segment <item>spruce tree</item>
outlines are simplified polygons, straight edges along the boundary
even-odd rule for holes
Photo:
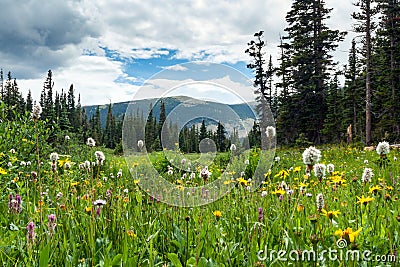
[[[329,73],[332,69],[334,65],[331,53],[343,39],[345,34],[335,30],[331,30],[326,24],[331,9],[326,8],[324,0],[293,0],[291,10],[286,14],[286,19],[288,26],[285,30],[287,35],[282,38],[287,42],[283,44],[287,52],[290,65],[284,68],[289,70],[290,79],[285,82],[290,82],[290,86],[294,92],[291,96],[291,107],[292,121],[296,121],[296,135],[304,134],[311,142],[320,143],[322,140],[321,131],[323,127],[327,109],[325,95],[329,82]]]

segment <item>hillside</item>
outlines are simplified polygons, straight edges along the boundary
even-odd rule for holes
[[[236,104],[228,105],[220,103],[200,100],[184,96],[179,96],[175,97],[171,97],[163,98],[167,115],[176,108],[183,108],[185,112],[185,117],[190,117],[194,119],[189,123],[201,123],[202,117],[198,117],[198,114],[218,114],[218,116],[222,121],[227,122],[232,121],[232,114],[236,114],[238,118],[244,121],[253,121],[255,117],[252,108],[254,103],[250,103],[250,108],[248,104]],[[122,118],[123,114],[125,114],[130,103],[130,112],[147,115],[151,102],[153,105],[153,115],[158,118],[160,111],[160,102],[158,98],[150,99],[137,100],[129,102],[112,103],[112,114],[118,118]],[[108,108],[109,105],[99,105],[101,122],[102,128],[105,125]],[[87,116],[89,120],[95,113],[98,105],[93,105],[91,106],[85,106]],[[225,113],[220,111],[230,111]]]

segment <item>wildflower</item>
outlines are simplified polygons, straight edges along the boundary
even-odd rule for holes
[[[289,177],[289,173],[285,170],[281,170],[273,177],[282,177],[280,178],[285,179],[288,175]]]
[[[378,193],[377,192],[382,190],[382,187],[378,185],[376,185],[370,188],[369,189],[369,193],[374,194]]]
[[[357,195],[358,200],[357,202],[358,204],[362,204],[366,205],[373,200],[375,199],[371,197],[364,197],[364,195],[361,196],[363,197],[358,197]]]
[[[11,148],[9,152],[12,154],[15,154],[16,153],[15,149],[12,148],[12,150]]]
[[[332,174],[333,176],[334,169],[334,165],[332,164],[328,164],[327,167],[328,174],[329,172],[331,176]]]
[[[57,165],[55,163],[51,163],[51,169],[54,174],[57,170]]]
[[[95,154],[97,161],[97,165],[103,165],[103,163],[105,159],[105,157],[104,153],[100,151],[96,151]]]
[[[57,153],[55,152],[54,152],[50,154],[50,159],[54,164],[59,158],[59,157]]]
[[[95,147],[96,142],[95,141],[94,139],[89,137],[87,140],[87,145],[90,147]]]
[[[19,214],[22,210],[21,202],[21,198],[17,193],[14,198],[13,194],[10,194],[9,197],[8,208],[9,206],[9,213]]]
[[[222,212],[218,210],[217,210],[213,212],[214,216],[218,219],[220,219],[222,216]]]
[[[265,133],[266,133],[267,138],[271,138],[270,139],[274,137],[275,135],[276,137],[276,128],[272,126],[268,126],[266,129]]]
[[[350,229],[349,226],[347,229],[343,230],[340,229],[335,231],[334,235],[336,236],[340,236],[340,238],[344,239],[348,242],[354,243],[356,236],[357,238],[360,232],[361,232],[362,228],[360,228],[356,231],[353,231],[351,227]]]
[[[235,144],[231,144],[230,149],[231,151],[235,151],[237,148]]]
[[[377,145],[376,150],[377,153],[379,154],[377,155],[384,156],[390,152],[390,146],[388,142],[381,142]]]
[[[300,204],[297,206],[297,211],[300,212],[302,212],[304,209],[304,205]]]
[[[334,217],[332,216],[339,217],[337,216],[341,213],[340,212],[339,210],[333,211],[327,211],[324,209],[321,210],[323,214],[322,215],[327,217],[327,218],[331,219]]]
[[[277,189],[273,191],[272,194],[278,195],[279,194],[281,196],[285,194],[285,190],[281,189]]]
[[[308,197],[312,197],[312,193],[306,193],[307,198]]]
[[[142,151],[142,149],[144,145],[144,144],[143,140],[138,140],[137,145],[140,151],[141,149]]]
[[[63,195],[62,192],[58,192],[56,195],[56,199],[61,199]]]
[[[25,167],[27,165],[25,161],[21,161],[20,164],[20,166]]]
[[[35,226],[34,222],[30,221],[32,222],[29,222],[26,228],[28,232],[26,236],[28,245],[30,245],[34,243],[36,235],[35,230]]]
[[[247,165],[249,165],[249,160],[247,160],[249,159],[245,160],[244,164]]]
[[[117,178],[121,178],[122,176],[122,170],[119,170],[118,174],[117,172]]]
[[[31,164],[31,161],[27,161],[26,164],[27,166],[31,166],[32,162]]]
[[[325,205],[324,201],[324,197],[322,193],[319,193],[316,198],[317,208],[320,212],[324,207]]]
[[[365,168],[362,176],[362,182],[366,183],[371,181],[372,176],[374,175],[371,168]]]
[[[266,197],[267,195],[267,191],[262,191],[261,193],[261,197]]]
[[[132,237],[136,237],[136,235],[133,230],[127,230],[127,234],[128,236],[134,238]]]
[[[186,161],[186,159],[184,157],[181,161],[181,165],[185,165]]]
[[[50,214],[48,217],[48,227],[50,236],[55,232],[55,228],[57,224],[56,221],[56,215],[54,214]]]
[[[11,162],[8,162],[7,164],[7,168],[8,166],[9,168],[13,166]]]
[[[42,112],[42,108],[39,103],[36,103],[33,107],[32,113],[32,117],[35,122],[38,120]]]
[[[169,169],[167,173],[167,174],[171,176],[173,174],[173,170],[171,169]]]
[[[262,207],[259,207],[258,210],[258,221],[261,222],[263,218],[263,211]]]
[[[93,202],[94,207],[95,206],[99,206],[100,207],[106,204],[107,203],[106,200],[99,199]]]
[[[208,179],[212,174],[210,171],[209,173],[208,166],[206,166],[201,170],[200,177],[205,181],[209,180]]]
[[[275,162],[279,163],[280,161],[280,157],[278,156],[276,157],[275,157],[274,161],[275,159]]]
[[[323,164],[315,164],[314,167],[314,172],[315,176],[319,179],[320,182],[325,176],[326,166]]]
[[[369,161],[368,160],[364,160],[364,164],[368,165]]]
[[[239,185],[246,186],[248,185],[248,181],[242,177],[238,178],[240,179],[237,179]]]
[[[293,172],[297,173],[301,171],[301,166],[296,166],[293,170]]]
[[[6,171],[2,168],[0,166],[0,174],[7,174],[7,171]]]
[[[66,135],[65,138],[66,141],[69,141],[70,140],[70,136]]]
[[[321,157],[321,151],[312,146],[311,146],[305,150],[302,155],[303,159],[303,163],[307,165],[312,165],[317,164]]]

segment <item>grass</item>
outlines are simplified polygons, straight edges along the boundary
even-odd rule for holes
[[[43,162],[38,170],[35,148],[36,140],[35,131],[20,129],[8,138],[9,133],[0,131],[2,140],[21,140],[3,142],[0,157],[0,228],[0,262],[3,266],[286,266],[290,262],[298,266],[367,266],[370,262],[343,257],[348,251],[371,252],[369,257],[396,255],[400,242],[399,236],[400,212],[399,198],[400,167],[395,157],[400,158],[399,150],[392,150],[387,156],[388,161],[382,162],[376,152],[344,147],[322,147],[322,163],[335,165],[335,172],[318,181],[313,172],[307,177],[302,160],[303,149],[277,149],[276,154],[281,160],[275,161],[270,170],[264,166],[265,181],[254,190],[257,185],[252,176],[260,156],[259,150],[250,152],[248,165],[243,157],[234,157],[229,153],[219,153],[215,158],[199,160],[198,154],[183,155],[174,153],[166,158],[162,152],[149,154],[149,158],[139,154],[126,158],[117,156],[102,148],[64,144],[54,149],[45,147],[38,134],[39,159]],[[168,194],[158,195],[149,194],[139,186],[150,179],[145,173],[155,173],[154,179],[158,179],[159,173],[171,183],[171,193],[181,188],[196,187],[201,188],[224,174],[227,182],[219,185],[218,189],[230,192],[214,202],[213,190],[206,196],[201,193],[196,200],[208,199],[206,205],[185,208],[168,205],[160,201],[169,198]],[[90,164],[90,168],[79,166],[86,161],[96,162],[94,153],[97,149],[106,153],[104,165]],[[17,193],[22,199],[22,208],[20,212],[9,208],[10,194],[15,198]],[[206,183],[200,176],[203,162],[209,162],[209,170],[212,174]],[[52,172],[49,154],[54,151],[60,154],[56,172]],[[371,168],[374,174],[370,182],[364,184],[361,179],[365,167]],[[314,251],[319,256],[316,261],[301,260],[301,255]],[[28,240],[27,224],[34,221],[35,240]],[[278,257],[278,251],[284,251],[299,260],[284,261]],[[53,233],[47,219],[50,214],[56,215],[56,225]],[[324,208],[319,210],[316,203],[316,196],[321,193],[324,199]],[[329,249],[342,253],[342,257],[332,258],[328,254]],[[373,200],[365,204],[359,204],[361,197],[369,197]],[[347,245],[339,250],[337,242],[343,239]],[[106,200],[105,205],[93,205],[95,200]],[[66,169],[65,161],[67,157],[72,168]],[[42,126],[27,124],[26,129]],[[172,166],[172,174],[168,174],[168,166]],[[189,166],[191,171],[182,179]],[[32,176],[32,172],[40,172],[37,177]],[[195,173],[195,177],[188,179],[191,172]],[[156,191],[163,192],[161,185]],[[150,171],[153,166],[156,172]]]

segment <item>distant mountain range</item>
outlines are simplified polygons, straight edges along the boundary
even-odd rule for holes
[[[206,119],[208,123],[213,120],[209,118],[215,118],[225,124],[232,125],[236,125],[239,123],[252,124],[255,118],[253,110],[256,103],[251,103],[235,104],[229,105],[221,103],[201,100],[185,96],[177,96],[175,97],[171,97],[161,98],[165,106],[167,117],[170,115],[175,123],[177,119],[177,116],[186,121],[180,123],[187,125],[201,123],[202,119]],[[146,119],[151,103],[153,106],[153,116],[157,118],[159,117],[160,109],[160,99],[155,98],[153,99],[147,99],[116,103],[112,103],[112,111],[114,116],[121,119],[129,107],[129,113],[138,114],[143,114]],[[105,105],[99,105],[101,124],[104,127],[108,110],[109,104]],[[91,106],[85,106],[87,116],[89,120],[95,113],[98,106],[96,104]],[[191,119],[189,123],[187,123],[187,118]]]

